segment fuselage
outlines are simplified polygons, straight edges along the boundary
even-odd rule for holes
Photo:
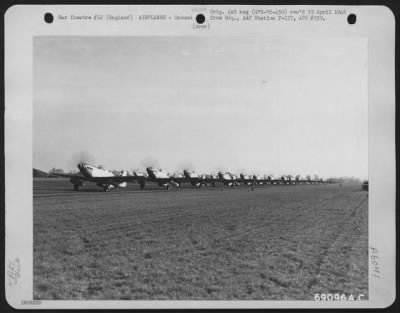
[[[263,179],[260,175],[253,175],[253,178],[256,183],[256,184],[261,185],[263,185],[264,184]]]
[[[81,173],[84,177],[92,178],[97,177],[111,177],[116,175],[112,172],[108,170],[101,168],[93,166],[86,164],[80,163],[79,165],[78,163],[78,168]]]
[[[249,185],[253,185],[254,181],[251,177],[251,176],[241,173],[240,176],[241,180],[245,183],[244,184],[251,186]]]
[[[165,172],[160,169],[156,169],[151,167],[148,167],[146,170],[150,178],[154,180],[166,179],[170,179],[169,175]]]
[[[184,173],[184,177],[189,181],[192,186],[200,188],[201,187],[204,185],[206,185],[202,177],[201,177],[196,173],[194,171],[190,171],[185,169],[183,172]]]
[[[166,187],[168,190],[171,185],[178,187],[181,185],[179,183],[175,182],[173,177],[169,176],[168,173],[165,172],[160,169],[155,169],[151,167],[147,167],[146,170],[148,174],[149,179],[152,181],[156,182],[159,186]]]
[[[182,171],[184,172],[184,176],[189,179],[195,179],[199,178],[199,175],[193,171],[186,170]]]
[[[88,179],[103,178],[111,178],[117,176],[127,176],[129,172],[125,171],[121,171],[119,175],[114,174],[112,171],[103,168],[90,165],[89,164],[79,163],[78,168],[80,172],[84,177]],[[103,183],[99,182],[96,184],[100,187],[103,187],[105,191],[106,191],[115,187],[119,188],[123,188],[127,187],[127,182],[111,183]],[[79,179],[71,179],[71,182],[75,185],[83,185],[82,182],[79,182]]]
[[[228,172],[223,173],[221,172],[218,173],[219,178],[223,183],[225,185],[230,187],[237,186],[240,184],[236,181],[237,179],[237,177]]]

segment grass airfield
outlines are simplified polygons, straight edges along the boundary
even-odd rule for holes
[[[313,300],[315,293],[363,294],[368,298],[368,195],[360,186],[318,185],[288,185],[228,188],[220,186],[200,189],[186,187],[167,191],[153,184],[140,191],[138,184],[129,184],[129,188],[105,193],[93,184],[89,184],[76,193],[67,179],[37,179],[33,181],[34,263],[34,299],[93,300],[119,299],[164,300]]]

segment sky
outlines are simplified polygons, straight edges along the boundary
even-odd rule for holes
[[[95,165],[101,164],[110,169],[143,169],[151,164],[172,173],[189,167],[201,173],[215,172],[219,170],[265,174],[318,175],[322,177],[343,176],[368,177],[368,75],[367,42],[360,38],[240,37],[56,37],[34,37],[33,118],[33,163],[35,168],[47,171],[54,167],[70,170],[75,169],[82,156]]]

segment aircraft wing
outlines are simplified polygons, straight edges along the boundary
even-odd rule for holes
[[[142,176],[129,175],[127,176],[118,176],[102,177],[98,177],[90,178],[91,181],[98,183],[111,183],[109,184],[116,183],[121,183],[126,182],[139,181],[144,179],[144,177]]]
[[[238,178],[233,181],[235,181],[241,183],[252,183],[256,180],[249,178]]]
[[[184,177],[171,177],[170,180],[178,183],[182,183],[189,182],[190,180]]]
[[[220,180],[219,178],[207,177],[198,177],[194,178],[191,178],[191,182],[192,181],[200,183],[212,183],[219,182]]]
[[[83,180],[87,180],[87,178],[79,174],[69,174],[53,173],[49,173],[52,175],[61,177],[70,178],[75,178]]]
[[[89,181],[97,183],[112,184],[121,183],[125,182],[140,181],[145,180],[145,177],[141,176],[132,175],[124,176],[119,176],[97,177],[86,177],[81,175],[73,174],[58,174],[54,173],[53,175],[80,180],[85,181]]]
[[[176,177],[160,178],[152,179],[154,178],[140,176],[137,180],[140,181],[148,181],[166,183],[173,182],[181,184],[180,183],[190,182],[188,181],[190,180],[184,177]]]

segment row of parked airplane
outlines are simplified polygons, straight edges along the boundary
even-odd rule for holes
[[[162,170],[151,167],[146,168],[147,173],[135,172],[129,174],[126,170],[116,173],[106,169],[100,166],[98,167],[80,162],[77,166],[79,170],[80,174],[68,174],[54,173],[54,175],[70,178],[74,190],[79,192],[79,188],[84,185],[84,181],[93,182],[105,191],[127,187],[127,182],[137,182],[142,190],[146,187],[146,182],[154,182],[168,190],[171,186],[178,187],[183,183],[190,183],[193,187],[215,186],[217,182],[222,183],[227,186],[231,187],[238,186],[242,184],[247,186],[270,184],[307,184],[324,183],[323,179],[316,177],[312,178],[309,176],[303,178],[299,175],[295,176],[290,175],[286,175],[276,178],[271,175],[266,176],[241,174],[238,176],[228,172],[224,173],[220,172],[216,175],[197,174],[193,171],[188,170],[184,170],[182,174],[170,175]]]

